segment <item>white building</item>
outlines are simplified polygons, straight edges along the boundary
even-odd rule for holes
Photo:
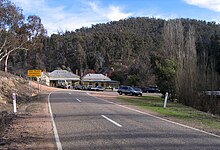
[[[54,70],[54,71],[50,73],[46,73],[44,74],[46,78],[46,85],[54,87],[56,87],[68,85],[74,85],[76,83],[78,84],[80,80],[80,77],[78,75],[74,74],[73,73],[66,70]]]
[[[120,83],[119,82],[119,81],[112,80],[108,77],[102,74],[88,74],[84,76],[81,81],[82,85],[86,86],[91,85],[94,87],[99,86],[101,86],[105,88],[109,88],[107,87],[113,88],[118,87]]]

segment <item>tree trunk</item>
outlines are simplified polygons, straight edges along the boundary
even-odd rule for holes
[[[4,71],[7,72],[8,70],[8,62],[9,54],[7,54],[5,61]]]

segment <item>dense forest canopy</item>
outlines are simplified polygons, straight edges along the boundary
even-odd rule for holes
[[[200,91],[215,90],[219,90],[220,56],[220,26],[214,22],[208,22],[200,20],[179,18],[168,20],[144,17],[131,18],[94,25],[90,28],[83,27],[74,31],[67,31],[63,33],[54,34],[49,37],[45,35],[45,31],[39,17],[35,16],[30,16],[25,24],[22,12],[15,5],[6,0],[0,0],[1,4],[0,9],[1,12],[11,12],[7,13],[0,13],[1,17],[0,46],[0,56],[4,56],[0,61],[1,65],[1,69],[25,76],[28,69],[40,69],[50,71],[59,68],[67,69],[75,72],[76,69],[80,70],[81,75],[92,72],[107,74],[113,79],[117,80],[124,84],[135,86],[144,87],[148,85],[158,85],[163,93],[169,92],[172,100],[177,100],[183,104],[193,106],[206,111],[210,111],[216,113],[219,109],[216,105],[216,100],[210,101],[206,101],[197,96]],[[8,8],[8,6],[13,6],[13,12]],[[14,19],[10,13],[16,14]],[[10,50],[15,48],[17,49],[11,52]],[[5,44],[6,42],[11,44]]]

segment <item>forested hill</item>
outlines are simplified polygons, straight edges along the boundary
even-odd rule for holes
[[[220,90],[220,80],[219,76],[220,70],[220,26],[214,22],[201,21],[190,19],[179,19],[167,20],[143,17],[133,18],[101,24],[94,25],[90,28],[82,28],[75,31],[67,31],[63,33],[54,34],[49,37],[46,36],[46,30],[41,21],[40,17],[34,15],[29,16],[25,19],[21,9],[16,6],[8,0],[1,0],[0,5],[0,69],[15,74],[22,76],[26,76],[28,69],[40,69],[48,71],[52,71],[57,68],[71,70],[74,74],[77,68],[81,76],[91,72],[107,74],[112,79],[117,80],[124,84],[133,86],[144,87],[148,85],[158,85],[163,94],[169,92],[169,98],[187,105],[195,107],[202,110],[220,114],[220,103],[218,97],[214,96],[204,96],[205,91]]]
[[[202,107],[199,109],[204,109],[204,106],[207,106],[211,108],[211,106],[200,101],[195,97],[199,91],[211,90],[215,90],[219,89],[220,58],[220,47],[219,43],[220,35],[220,26],[214,22],[201,21],[190,19],[179,19],[167,20],[152,18],[140,17],[138,18],[131,18],[123,20],[94,25],[90,28],[83,27],[74,31],[67,31],[63,33],[54,34],[49,37],[41,38],[41,46],[28,51],[18,51],[9,57],[9,71],[16,73],[22,73],[26,74],[26,69],[40,69],[50,71],[59,68],[70,70],[74,72],[77,68],[82,75],[92,72],[107,74],[113,79],[121,81],[121,84],[125,84],[135,86],[144,87],[151,84],[157,84],[163,93],[167,91],[172,94],[173,99],[177,98],[181,102],[187,105]]]
[[[149,18],[129,18],[129,19],[94,25],[90,28],[82,28],[75,31],[57,34],[55,34],[45,40],[43,48],[39,50],[30,52],[28,58],[28,64],[33,68],[47,69],[49,72],[63,65],[70,68],[74,73],[76,69],[78,69],[85,73],[90,69],[95,70],[95,72],[110,73],[116,79],[128,84],[139,85],[153,84],[152,65],[156,65],[152,61],[156,59],[155,57],[170,58],[174,57],[174,53],[180,52],[179,55],[188,48],[188,53],[194,53],[193,50],[196,49],[195,61],[199,64],[204,60],[209,61],[209,57],[214,49],[210,49],[216,41],[220,33],[220,29],[218,24],[202,21],[187,19],[178,19],[166,21],[161,19]]]

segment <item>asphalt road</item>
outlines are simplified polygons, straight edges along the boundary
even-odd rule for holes
[[[87,150],[92,150],[121,149],[125,150],[134,149],[171,149],[175,150],[180,149],[189,149],[208,150],[220,149],[220,138],[173,123],[130,109],[90,96],[88,94],[80,92],[71,91],[63,92],[54,92],[48,97],[58,135],[56,137],[59,149],[68,150],[66,149]]]

